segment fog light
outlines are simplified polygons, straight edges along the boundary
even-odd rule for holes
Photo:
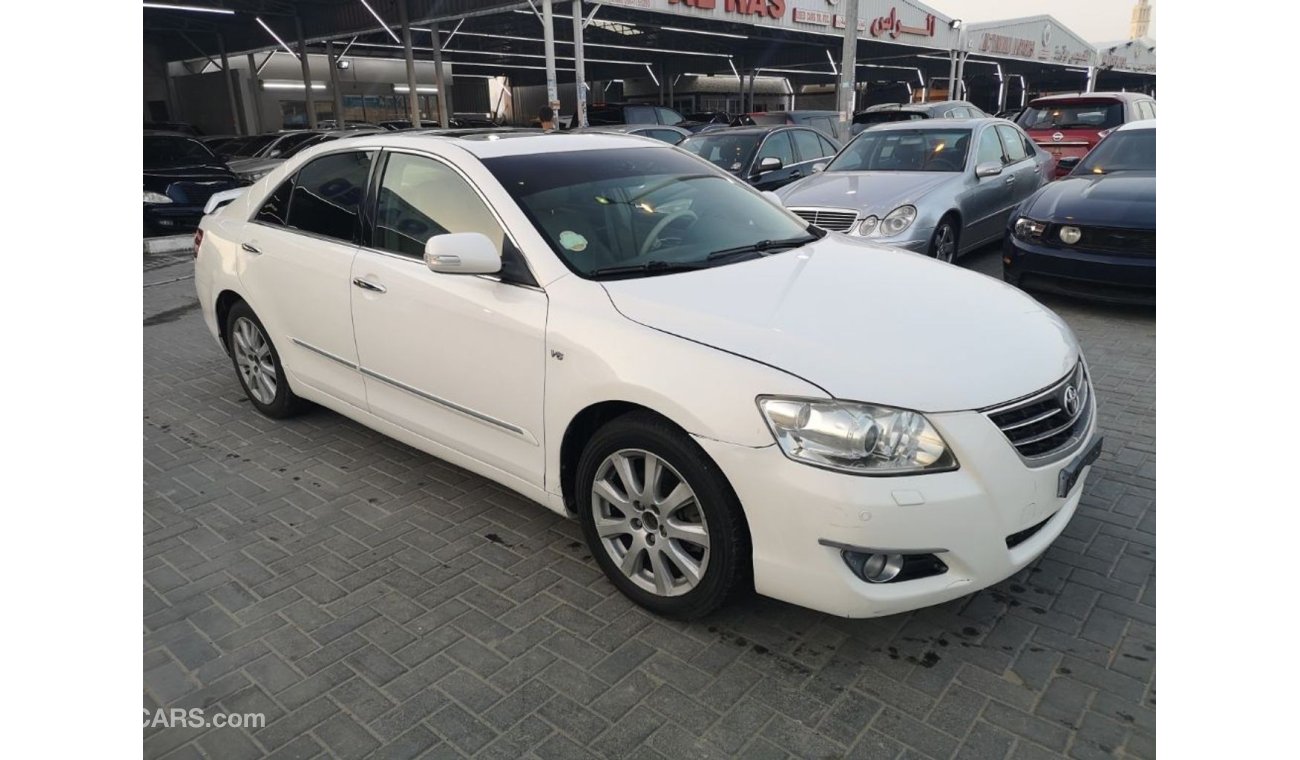
[[[850,551],[844,551],[843,555],[851,570],[862,579],[872,583],[886,583],[896,578],[902,570],[904,562],[903,554],[867,554]]]
[[[1062,242],[1068,245],[1072,245],[1078,243],[1082,235],[1081,231],[1078,227],[1070,226],[1063,226],[1059,232],[1059,236]]]

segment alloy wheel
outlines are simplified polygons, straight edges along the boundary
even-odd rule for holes
[[[277,371],[269,342],[256,324],[248,318],[240,317],[234,323],[232,346],[237,366],[246,389],[253,398],[260,403],[266,405],[273,403],[277,392]]]
[[[671,465],[653,453],[638,449],[623,449],[610,454],[597,469],[592,486],[591,508],[600,543],[622,573],[641,589],[661,597],[679,596],[692,590],[699,584],[707,570],[710,552],[708,526],[693,489]]]
[[[956,240],[954,231],[952,225],[947,223],[942,223],[935,236],[933,256],[937,259],[949,263],[953,262],[956,246]]]

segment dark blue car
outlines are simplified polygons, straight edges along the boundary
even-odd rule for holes
[[[1074,167],[1067,177],[1045,186],[1022,202],[1009,219],[1004,246],[1004,280],[1027,290],[1041,290],[1110,301],[1154,304],[1156,280],[1156,126],[1155,120],[1128,123],[1111,133]]]
[[[199,141],[187,135],[145,132],[143,140],[143,225],[145,237],[188,233],[196,229],[207,201],[214,193],[248,184],[234,175],[225,163]]]

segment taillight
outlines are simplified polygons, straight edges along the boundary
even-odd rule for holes
[[[204,233],[202,229],[197,229],[194,234],[194,254],[197,259],[198,254],[203,238]]]

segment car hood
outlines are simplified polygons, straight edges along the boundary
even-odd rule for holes
[[[284,158],[253,158],[237,159],[229,161],[229,166],[231,171],[237,174],[248,174],[263,171],[268,171],[278,166],[286,160]]]
[[[1118,172],[1105,175],[1071,175],[1045,186],[1027,201],[1021,213],[1039,221],[1058,222],[1069,222],[1080,225],[1155,229],[1156,219],[1156,180],[1154,172]]]
[[[1063,321],[1024,293],[992,278],[901,250],[858,241],[833,233],[802,248],[729,265],[651,277],[601,282],[617,310],[635,322],[784,370],[815,384],[832,396],[929,412],[978,409],[1018,398],[1053,383],[1074,367],[1080,355],[1076,339]]]
[[[787,207],[818,207],[853,208],[867,214],[883,215],[904,204],[914,204],[931,190],[963,176],[955,172],[842,172],[830,171],[816,174],[775,191]]]
[[[236,180],[235,176],[226,165],[217,163],[205,163],[145,168],[143,172],[143,189],[158,192],[165,192],[167,187],[176,182],[200,182],[220,180]]]

